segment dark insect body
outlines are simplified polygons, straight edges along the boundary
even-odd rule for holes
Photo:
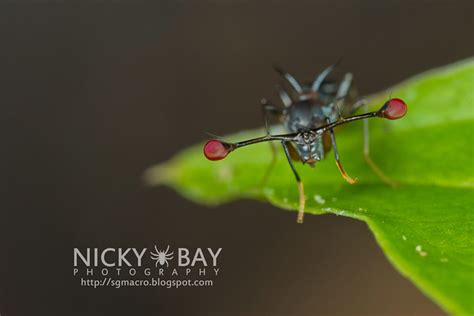
[[[272,145],[273,161],[264,177],[265,181],[275,161],[276,155],[276,149],[273,142],[280,141],[292,171],[297,181],[299,194],[299,209],[297,223],[303,223],[305,200],[303,184],[294,166],[293,161],[299,161],[312,167],[319,161],[323,159],[332,147],[337,167],[344,179],[351,184],[355,183],[357,179],[351,178],[345,171],[340,160],[335,137],[334,127],[357,120],[364,120],[364,156],[368,164],[381,179],[388,184],[392,185],[396,184],[386,176],[370,158],[369,151],[368,118],[379,117],[391,120],[400,119],[406,114],[407,106],[403,100],[394,98],[387,101],[379,110],[358,115],[353,114],[363,106],[367,112],[367,103],[364,99],[357,100],[357,92],[352,82],[352,74],[347,73],[340,82],[330,81],[328,76],[336,65],[332,65],[319,74],[311,84],[301,84],[291,75],[278,67],[274,68],[286,81],[293,90],[291,94],[280,86],[276,86],[284,107],[278,107],[263,99],[262,104],[265,122],[266,135],[261,137],[235,143],[230,143],[215,139],[208,141],[204,147],[204,154],[210,160],[221,160],[237,148],[261,142],[268,142]],[[287,134],[271,135],[266,114],[272,114],[279,119],[288,132]]]

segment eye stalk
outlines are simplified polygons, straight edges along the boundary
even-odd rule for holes
[[[213,161],[220,160],[224,159],[232,150],[233,149],[231,144],[226,143],[216,139],[212,139],[207,142],[204,146],[203,151],[206,158]]]
[[[286,142],[297,142],[301,137],[301,132],[273,135],[267,134],[267,135],[234,143],[229,143],[214,139],[210,140],[204,145],[203,152],[207,159],[214,161],[223,159],[231,152],[238,148],[263,142],[275,141]],[[337,126],[349,123],[354,121],[378,117],[394,120],[402,118],[407,113],[407,105],[403,100],[396,98],[389,100],[377,111],[351,116],[352,117],[343,118],[326,125],[312,129],[311,132],[317,135],[321,135],[326,132],[331,130]]]
[[[387,101],[377,112],[377,116],[391,120],[394,120],[402,118],[406,113],[407,111],[407,106],[406,104],[403,100],[396,98]]]

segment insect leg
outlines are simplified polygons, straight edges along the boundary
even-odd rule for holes
[[[292,103],[293,102],[290,97],[286,90],[284,90],[281,86],[277,85],[275,87],[277,91],[279,94],[281,100],[285,107],[289,107]]]
[[[276,115],[282,115],[282,110],[270,103],[266,99],[262,99],[261,101],[263,116],[264,117],[265,131],[267,135],[270,135],[270,127],[269,127],[267,114],[270,113]],[[270,163],[266,170],[264,175],[260,181],[259,187],[262,187],[266,182],[272,171],[277,159],[277,150],[276,146],[273,142],[269,142],[272,154],[272,158]]]
[[[353,178],[348,175],[344,169],[340,160],[339,154],[338,152],[336,140],[334,131],[335,130],[331,129],[329,131],[330,133],[332,145],[336,162],[336,164],[342,176],[348,183],[353,184],[357,182],[357,178]],[[329,119],[328,122],[329,124]]]
[[[337,112],[340,118],[343,115],[342,110],[344,107],[344,103],[345,99],[349,93],[351,87],[353,76],[351,73],[346,73],[338,88],[334,102],[334,105]]]
[[[367,106],[367,100],[365,99],[361,99],[357,101],[351,106],[351,113],[355,113],[356,111],[362,107],[364,107],[364,109],[368,109]]]
[[[322,71],[316,78],[312,84],[312,85],[311,89],[315,92],[318,92],[320,89],[323,83],[327,77],[332,71],[336,65],[337,64],[333,64]]]
[[[314,92],[319,92],[321,87],[322,87],[328,76],[333,70],[342,60],[342,58],[339,58],[336,62],[325,69],[319,74],[313,82],[311,88]]]
[[[261,102],[262,110],[264,119],[265,129],[267,135],[270,135],[270,129],[269,127],[267,114],[270,113],[274,115],[279,116],[282,114],[282,110],[265,99],[262,99]]]
[[[303,89],[300,83],[290,74],[278,66],[277,65],[273,65],[275,66],[273,67],[277,73],[279,73],[293,88],[297,93],[303,93]]]
[[[379,177],[382,181],[391,186],[394,187],[398,186],[398,183],[388,177],[384,173],[373,161],[370,156],[369,129],[369,120],[365,119],[363,124],[364,144],[363,153],[364,151],[364,158],[367,163],[371,168]],[[360,107],[364,106],[364,110],[368,111],[368,104],[366,100],[361,100],[356,103],[360,103]]]
[[[305,200],[304,189],[303,184],[294,166],[288,147],[287,141],[282,141],[282,145],[284,149],[288,162],[293,172],[297,182],[299,194],[299,206],[297,218],[297,223],[303,223],[305,204]]]
[[[348,94],[351,86],[353,77],[352,73],[346,73],[338,89],[336,97],[339,99],[341,98],[345,98]]]

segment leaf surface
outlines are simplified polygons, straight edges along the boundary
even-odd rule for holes
[[[331,213],[355,218],[366,222],[389,260],[399,271],[448,312],[461,315],[474,315],[474,237],[473,194],[474,58],[424,73],[383,92],[369,97],[371,108],[377,110],[390,96],[404,99],[410,108],[402,120],[392,121],[374,119],[370,120],[371,156],[383,171],[401,185],[397,189],[385,185],[366,164],[362,154],[362,122],[354,122],[337,131],[338,148],[346,171],[360,180],[356,185],[348,185],[340,176],[331,153],[313,169],[303,165],[296,166],[306,187],[306,213],[317,214]],[[180,152],[169,161],[151,168],[145,173],[148,183],[168,185],[186,197],[199,203],[214,205],[241,198],[265,200],[283,209],[294,210],[298,209],[298,193],[295,181],[282,150],[270,176],[263,186],[258,186],[271,159],[270,147],[264,143],[240,149],[218,162],[207,161],[202,154],[202,143]],[[229,135],[225,140],[234,141],[263,135],[263,129]]]

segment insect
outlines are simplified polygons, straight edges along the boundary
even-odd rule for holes
[[[151,258],[152,260],[156,261],[155,264],[156,268],[158,266],[158,262],[162,267],[166,262],[167,268],[169,265],[168,260],[172,260],[174,252],[168,253],[169,249],[169,244],[165,251],[159,251],[156,245],[154,246],[155,252],[150,252]]]
[[[265,99],[261,101],[264,117],[266,135],[257,138],[231,143],[218,139],[209,140],[204,146],[204,155],[210,160],[220,160],[224,158],[231,152],[242,147],[263,142],[271,142],[273,150],[273,165],[276,155],[275,142],[280,142],[292,171],[295,177],[299,194],[299,204],[297,222],[302,224],[304,215],[305,199],[303,183],[293,163],[299,161],[312,167],[325,157],[332,148],[337,167],[343,177],[349,184],[354,184],[358,180],[349,176],[344,169],[339,156],[334,129],[338,126],[358,120],[364,120],[364,156],[367,163],[384,182],[391,185],[396,184],[386,176],[370,157],[369,140],[368,118],[378,117],[393,120],[402,118],[407,113],[407,105],[403,100],[395,98],[387,100],[377,111],[368,112],[368,103],[363,99],[357,100],[357,92],[352,82],[353,77],[351,73],[347,73],[340,82],[327,79],[336,64],[326,67],[310,84],[300,84],[292,75],[278,67],[274,68],[292,89],[291,93],[280,86],[276,86],[283,106],[281,107],[276,106]],[[270,133],[267,117],[268,113],[277,116],[288,133],[275,135]],[[366,113],[354,115],[359,108],[364,108]]]

